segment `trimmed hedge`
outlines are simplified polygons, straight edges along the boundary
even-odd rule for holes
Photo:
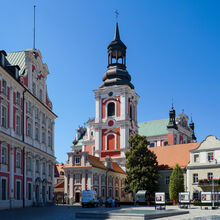
[[[134,205],[134,202],[133,201],[130,201],[126,202],[120,202],[121,205]],[[148,206],[148,202],[137,202],[138,205],[144,206]],[[166,201],[166,205],[173,205],[173,202],[171,201]],[[155,205],[155,201],[150,201],[150,205],[153,206]]]
[[[212,206],[212,203],[201,203],[201,201],[194,201],[192,204],[195,206]],[[215,206],[220,206],[220,202],[215,202],[215,204],[214,202]]]

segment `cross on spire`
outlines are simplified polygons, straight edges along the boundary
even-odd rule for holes
[[[118,10],[115,10],[116,23],[117,21],[118,23],[118,18],[119,14]]]

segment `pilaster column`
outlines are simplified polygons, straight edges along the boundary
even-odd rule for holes
[[[121,96],[121,104],[120,102],[121,108],[121,120],[125,120],[126,118],[126,108],[125,104],[126,100],[124,99],[126,99],[125,94],[124,92]]]
[[[95,150],[101,150],[101,140],[100,142],[101,138],[101,132],[99,128],[96,128],[95,131]],[[95,156],[99,157],[99,153],[95,153]]]
[[[68,194],[68,179],[67,175],[68,175],[65,171],[64,178],[64,194]]]
[[[96,115],[95,122],[97,123],[101,122],[101,97],[100,96],[96,96],[95,98],[96,108]]]
[[[93,189],[92,180],[92,172],[89,172],[88,175],[88,190],[92,190]]]
[[[73,201],[73,175],[71,172],[70,177],[70,181],[69,185],[70,183],[69,188],[70,191],[69,196],[70,202],[72,205]]]
[[[86,175],[84,171],[82,174],[82,190],[85,190],[86,188]]]

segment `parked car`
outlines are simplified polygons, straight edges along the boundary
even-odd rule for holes
[[[98,199],[97,201],[97,196],[96,191],[92,190],[83,190],[82,193],[82,198],[81,205],[82,203],[82,208],[87,207],[98,207],[99,203]]]

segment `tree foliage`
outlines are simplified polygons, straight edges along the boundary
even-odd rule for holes
[[[130,146],[130,148],[128,152],[126,152],[126,174],[127,172],[126,181],[126,185],[125,190],[128,192],[136,192],[139,190],[148,190],[152,195],[158,188],[158,176],[159,178],[158,171],[158,164],[156,155],[151,151],[148,148],[149,143],[146,138],[145,136],[141,136],[137,134],[133,135],[135,136],[130,136],[129,140]]]
[[[169,187],[169,191],[170,199],[173,200],[178,200],[179,191],[180,192],[184,192],[184,181],[183,170],[178,166],[180,165],[176,164],[175,168],[174,168],[170,177]]]

